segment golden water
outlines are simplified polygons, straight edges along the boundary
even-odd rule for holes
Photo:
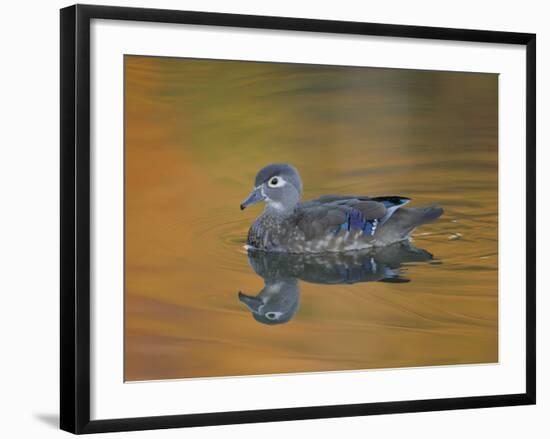
[[[497,362],[498,358],[498,334],[497,75],[481,74],[213,61],[127,56],[125,60],[125,263],[125,380],[145,380]],[[324,285],[300,281],[300,307],[288,324],[261,325],[238,299],[238,291],[254,296],[264,287],[263,279],[253,272],[243,248],[248,228],[262,209],[258,205],[241,212],[238,206],[252,188],[256,171],[272,162],[292,162],[301,172],[306,200],[327,193],[352,193],[368,195],[400,195],[412,198],[412,207],[436,203],[445,209],[444,215],[434,223],[415,230],[413,244],[435,255],[432,262],[404,264],[403,275],[410,283],[365,282],[346,285]]]

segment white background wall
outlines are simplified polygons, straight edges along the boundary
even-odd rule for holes
[[[59,9],[71,2],[26,0],[19,2],[5,2],[2,6],[0,37],[0,152],[0,301],[0,429],[2,437],[60,437],[68,434],[57,430],[58,408],[58,312],[59,255],[58,234],[59,186],[58,141]],[[549,130],[544,122],[549,119],[550,86],[550,17],[544,1],[525,0],[520,2],[488,0],[446,2],[425,0],[361,1],[342,0],[336,1],[273,0],[261,2],[250,0],[177,0],[143,1],[105,0],[97,3],[104,4],[271,15],[528,32],[537,32],[538,56],[538,237],[538,294],[539,404],[535,406],[352,418],[128,433],[107,436],[120,437],[168,438],[173,437],[202,438],[228,437],[253,438],[295,437],[301,434],[318,437],[451,438],[513,437],[550,438],[550,382],[545,373],[549,365],[548,339],[550,327],[544,316],[550,311],[545,296],[550,286],[545,274],[550,258],[544,250],[550,242],[544,226],[550,220],[548,200],[550,151],[542,146],[548,143]]]

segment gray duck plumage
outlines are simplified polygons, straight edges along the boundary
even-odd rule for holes
[[[401,208],[411,200],[398,196],[373,197],[349,195],[324,195],[317,199],[302,203],[302,182],[297,170],[289,164],[271,164],[260,170],[256,176],[254,188],[248,197],[241,205],[241,209],[262,201],[266,203],[265,209],[250,228],[248,233],[247,244],[253,248],[268,251],[295,253],[341,252],[384,246],[408,239],[412,231],[419,226],[433,221],[443,214],[443,209],[437,206],[410,208]]]

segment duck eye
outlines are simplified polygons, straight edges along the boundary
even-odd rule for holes
[[[274,177],[270,179],[268,183],[270,187],[275,187],[279,185],[279,179],[276,177]]]

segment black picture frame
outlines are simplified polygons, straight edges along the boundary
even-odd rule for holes
[[[60,336],[60,428],[76,434],[152,429],[337,417],[535,404],[536,392],[535,306],[536,260],[535,202],[536,92],[536,34],[368,23],[214,13],[103,6],[75,5],[60,10],[61,149],[60,153],[61,169],[61,270],[60,305],[61,309]],[[526,146],[527,150],[526,261],[526,392],[516,394],[325,406],[143,417],[122,419],[90,420],[90,149],[90,23],[92,19],[122,20],[297,31],[495,43],[522,45],[526,46]]]

